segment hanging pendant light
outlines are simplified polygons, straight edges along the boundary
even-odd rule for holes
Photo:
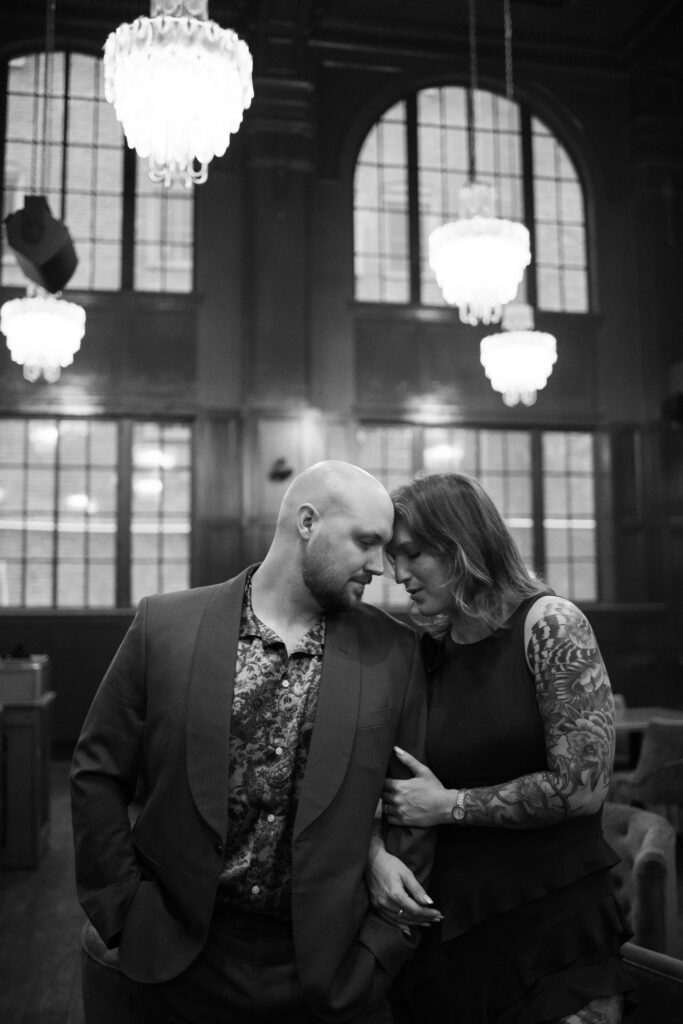
[[[514,298],[526,268],[531,260],[529,232],[523,224],[495,217],[495,193],[493,187],[476,180],[476,151],[474,99],[477,89],[476,33],[474,0],[469,0],[470,81],[467,93],[468,105],[468,134],[469,180],[459,191],[458,220],[441,225],[431,233],[428,240],[429,262],[447,303],[458,306],[461,321],[472,325],[500,321],[503,306]],[[508,43],[509,36],[506,31],[506,70],[511,68]],[[508,76],[508,99],[512,95],[511,70]]]
[[[458,306],[461,321],[473,325],[482,322],[486,324],[500,320],[502,307],[515,297],[525,269],[531,258],[528,230],[522,224],[494,217],[494,189],[487,184],[471,181],[459,190],[459,219],[441,226],[433,231],[429,238],[429,261],[447,303]]]
[[[524,406],[531,406],[536,402],[537,392],[545,387],[557,357],[556,348],[556,339],[548,333],[535,331],[533,310],[530,305],[522,303],[511,303],[504,308],[502,320],[503,332],[484,337],[480,344],[480,356],[483,367],[493,389],[502,394],[505,405],[513,406],[521,402]]]
[[[139,17],[131,24],[124,23],[108,36],[104,48],[105,97],[113,105],[129,145],[142,157],[149,158],[150,178],[167,186],[177,179],[187,186],[204,182],[208,175],[208,164],[214,156],[222,156],[228,147],[231,135],[239,129],[245,109],[250,106],[253,96],[251,53],[246,44],[231,30],[222,28],[208,18],[208,0],[151,0],[149,17]]]
[[[71,365],[85,332],[85,312],[81,306],[48,293],[34,285],[29,285],[26,297],[14,299],[4,303],[0,309],[0,329],[5,335],[12,360],[23,366],[23,377],[30,382],[36,382],[41,376],[50,383],[59,379],[62,368]]]
[[[45,194],[25,196],[24,208],[9,215],[4,222],[8,247],[13,251],[24,274],[29,280],[25,297],[7,301],[0,308],[0,331],[5,334],[12,360],[23,366],[23,376],[33,383],[42,377],[49,383],[59,380],[61,369],[72,363],[85,332],[85,310],[79,305],[61,298],[61,290],[72,276],[78,261],[69,232],[63,222],[52,217]],[[43,80],[43,112],[41,166],[41,192],[45,193],[49,178],[50,137],[48,109],[52,99],[52,57],[54,46],[56,0],[46,0],[46,45]],[[32,166],[37,169],[38,127],[34,132]]]

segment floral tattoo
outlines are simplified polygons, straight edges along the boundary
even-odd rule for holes
[[[600,807],[607,793],[613,759],[615,736],[613,699],[608,677],[592,629],[581,612],[570,602],[550,596],[544,602],[541,615],[533,625],[527,647],[528,660],[534,676],[537,700],[545,731],[547,769],[529,774],[496,786],[465,790],[465,824],[536,827],[562,820],[573,814],[592,813]]]

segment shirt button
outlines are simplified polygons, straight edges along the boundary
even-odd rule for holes
[[[276,746],[275,749],[275,754],[279,756],[283,754],[283,750],[282,746]]]
[[[251,888],[251,890],[252,894],[257,895],[259,894],[261,890],[259,886],[254,884]]]
[[[223,844],[222,844],[218,841],[216,841],[215,845],[215,849],[216,853],[221,854],[223,854]]]
[[[275,821],[275,815],[271,813],[270,812],[267,816],[267,820],[270,824],[271,823]]]

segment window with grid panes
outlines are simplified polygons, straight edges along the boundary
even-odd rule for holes
[[[67,287],[88,290],[115,290],[125,287],[158,292],[189,292],[193,285],[193,190],[164,188],[146,179],[146,161],[129,154],[124,160],[125,146],[121,127],[104,95],[101,59],[84,53],[52,53],[46,80],[44,54],[28,54],[11,59],[7,66],[6,132],[4,142],[4,182],[3,217],[23,207],[25,194],[46,194],[52,214],[67,225],[80,261]],[[27,283],[10,248],[3,246],[1,283],[6,286],[23,286]],[[134,217],[124,216],[125,209],[134,209]],[[127,161],[135,173],[126,173]]]
[[[598,600],[595,528],[593,439],[590,432],[517,430],[446,426],[430,427],[400,425],[363,426],[357,433],[356,462],[383,482],[389,490],[410,481],[417,472],[460,472],[476,477],[498,507],[529,569],[538,573],[558,593],[580,603]],[[408,611],[409,605],[403,586],[397,586],[388,571],[366,588],[366,600],[399,611]]]
[[[355,254],[356,298],[361,300],[407,302],[410,296],[408,230],[408,196],[405,104],[399,103],[390,109],[368,135],[359,154],[355,174]]]
[[[536,280],[544,309],[583,312],[588,308],[585,223],[583,194],[574,169],[566,153],[541,122],[532,118],[533,159],[534,165],[535,250]]]
[[[188,586],[190,573],[191,485],[190,475],[191,427],[186,424],[67,418],[42,419],[0,418],[0,607],[105,608],[135,604],[144,593],[163,592]]]
[[[131,558],[131,588],[133,604],[147,593],[166,592],[181,589],[189,585],[191,502],[191,471],[188,427],[182,424],[136,423],[133,427],[132,447]]]
[[[584,600],[596,600],[598,595],[595,490],[593,436],[589,432],[547,431],[542,433],[543,524],[545,557],[547,578],[558,593],[579,595]]]
[[[363,301],[444,305],[444,300],[428,261],[428,236],[437,226],[457,218],[459,188],[469,179],[467,90],[456,85],[423,89],[391,107],[370,130],[360,150],[354,178],[354,213],[355,299]],[[584,204],[581,184],[569,154],[545,126],[522,105],[483,89],[474,91],[474,132],[477,179],[495,187],[497,202],[496,215],[526,222],[535,241],[532,261],[518,290],[518,301],[530,300],[541,309],[581,312],[588,311],[588,292]],[[525,204],[525,180],[534,183],[527,193],[529,208]],[[410,263],[419,266],[419,273],[411,280]],[[411,232],[411,219],[418,227]]]

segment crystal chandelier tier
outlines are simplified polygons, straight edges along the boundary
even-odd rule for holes
[[[130,24],[124,23],[108,36],[104,48],[105,98],[112,103],[123,128],[128,145],[149,161],[150,178],[169,186],[177,179],[188,187],[206,181],[208,164],[215,156],[223,156],[253,98],[252,57],[246,44],[231,29],[224,29],[208,18],[208,0],[151,0],[149,17],[140,17]]]
[[[461,321],[472,325],[482,322],[486,324],[500,320],[502,307],[514,298],[526,267],[531,259],[529,232],[522,224],[494,216],[494,190],[490,185],[470,181],[460,189],[459,219],[445,224],[434,230],[429,237],[429,261],[447,303],[458,306]]]
[[[26,297],[14,299],[4,303],[0,310],[0,329],[5,335],[12,360],[23,366],[23,374],[26,380],[34,383],[42,376],[49,383],[59,380],[61,369],[72,363],[85,332],[85,311],[80,305],[63,299],[34,286],[28,286]]]
[[[505,307],[503,314],[502,332],[484,337],[480,344],[480,356],[483,367],[493,389],[502,394],[504,405],[513,406],[519,403],[529,406],[536,402],[537,392],[545,387],[557,357],[555,338],[549,333],[534,331],[533,307],[523,303],[513,303]]]

